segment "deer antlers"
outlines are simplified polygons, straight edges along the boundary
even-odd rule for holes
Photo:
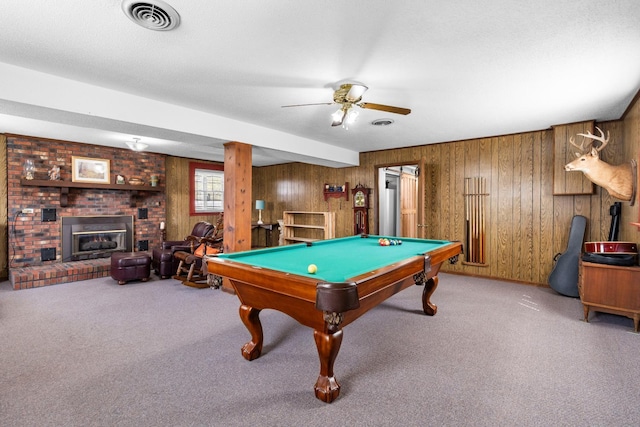
[[[610,134],[608,131],[606,139],[604,133],[599,127],[595,127],[600,134],[600,136],[593,135],[588,130],[586,134],[581,133],[577,134],[584,137],[579,147],[575,142],[574,137],[570,137],[569,143],[580,150],[582,152],[588,151],[589,149],[594,148],[599,153],[607,144],[609,142]],[[593,148],[593,140],[588,147],[584,147],[584,142],[585,144],[587,138],[600,142],[599,146]],[[576,153],[579,158],[580,154]]]

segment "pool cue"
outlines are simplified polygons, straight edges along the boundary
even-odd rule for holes
[[[484,244],[485,246],[485,204],[484,200],[485,190],[485,182],[484,178],[480,178],[481,180],[480,192],[481,212],[481,223],[480,225],[481,229],[480,240],[481,245],[480,256],[479,262],[484,264],[485,256],[485,252],[484,254],[485,249]]]
[[[470,229],[469,194],[469,184],[470,178],[465,178],[464,187],[465,209],[465,218],[466,222],[465,226],[466,236],[465,235],[466,241],[466,260],[470,261]]]

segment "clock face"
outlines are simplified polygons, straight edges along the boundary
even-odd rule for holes
[[[354,205],[357,207],[364,207],[365,205],[365,196],[363,192],[361,191],[357,191],[354,198]]]

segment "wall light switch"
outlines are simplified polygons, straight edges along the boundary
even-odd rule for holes
[[[32,214],[34,213],[34,209],[32,208],[25,208],[20,211],[24,214]]]

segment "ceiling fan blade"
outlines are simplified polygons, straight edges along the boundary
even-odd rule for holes
[[[280,107],[282,108],[293,107],[306,106],[325,105],[330,105],[335,104],[332,102],[329,102],[325,103],[314,103],[304,104],[286,105]]]
[[[410,109],[385,105],[372,103],[366,103],[364,102],[357,105],[365,109],[370,109],[388,112],[403,115],[407,115],[411,113]]]

